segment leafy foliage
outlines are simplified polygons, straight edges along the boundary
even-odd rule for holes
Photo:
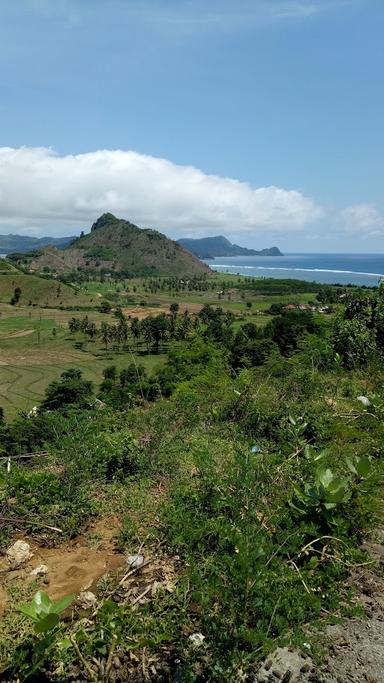
[[[63,409],[70,407],[84,407],[92,400],[93,392],[93,387],[92,382],[82,379],[82,372],[73,368],[62,373],[59,380],[51,383],[46,390],[46,394],[41,406],[42,411]]]
[[[38,527],[41,522],[61,529],[65,538],[78,534],[92,517],[105,511],[123,519],[118,548],[135,553],[140,551],[174,567],[175,581],[131,607],[121,585],[110,602],[110,585],[99,584],[100,608],[86,618],[75,612],[72,621],[59,622],[59,609],[43,593],[20,609],[36,625],[42,622],[38,637],[23,634],[7,654],[12,676],[25,679],[47,675],[51,680],[90,679],[104,676],[116,648],[122,679],[140,680],[148,656],[152,680],[229,681],[253,675],[258,661],[279,642],[308,642],[308,624],[348,605],[348,596],[341,591],[351,564],[365,561],[359,548],[364,531],[372,529],[381,515],[384,420],[384,375],[379,341],[381,333],[381,292],[350,292],[333,328],[331,317],[320,323],[320,315],[278,307],[271,322],[262,330],[243,315],[243,321],[219,307],[205,306],[196,316],[184,316],[175,304],[167,315],[151,316],[144,322],[125,318],[122,311],[95,333],[104,337],[107,349],[116,343],[128,359],[122,370],[111,364],[105,370],[98,392],[103,401],[103,410],[90,409],[91,388],[76,371],[69,371],[48,389],[43,408],[37,415],[20,416],[13,425],[0,424],[1,448],[15,456],[34,446],[48,449],[44,464],[12,461],[11,470],[1,469],[0,503],[6,519],[5,540],[24,522],[44,542],[58,542],[53,531]],[[167,349],[166,365],[151,376],[128,354],[133,346],[144,353]],[[89,318],[70,320],[71,334],[93,336]],[[155,289],[162,285],[154,277],[148,285]],[[192,287],[208,286],[202,278]],[[192,636],[202,634],[198,648]]]

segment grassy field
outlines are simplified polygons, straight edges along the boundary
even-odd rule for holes
[[[93,306],[97,304],[100,297],[89,295],[85,292],[80,292],[75,288],[60,282],[22,273],[16,270],[7,270],[6,272],[0,271],[0,302],[9,303],[17,287],[21,290],[19,305],[24,306],[28,305],[32,307],[37,305],[46,307],[73,306]]]
[[[120,370],[126,367],[132,360],[132,354],[121,351],[105,350],[99,340],[85,343],[83,349],[77,348],[76,340],[68,333],[67,320],[75,314],[68,311],[36,309],[16,309],[2,305],[0,311],[0,405],[4,408],[6,419],[12,419],[19,410],[29,410],[41,400],[48,384],[59,377],[62,372],[71,367],[81,370],[85,378],[94,381],[96,385],[100,383],[103,369],[107,366],[113,364]],[[150,371],[164,362],[162,356],[136,356],[135,359]],[[112,322],[111,316],[105,315],[95,311],[88,314],[90,319],[98,323],[104,319]]]
[[[120,370],[132,361],[129,353],[104,349],[100,340],[79,343],[68,332],[69,318],[82,316],[86,313],[61,307],[87,306],[86,315],[99,326],[103,320],[113,324],[115,319],[112,314],[101,313],[98,308],[102,300],[109,300],[112,307],[121,305],[126,316],[136,316],[140,318],[169,311],[170,303],[179,302],[181,312],[187,309],[191,313],[197,313],[204,304],[219,305],[225,310],[236,315],[235,329],[245,320],[264,327],[272,317],[266,313],[272,303],[305,303],[315,300],[313,293],[266,296],[250,291],[242,292],[235,286],[247,280],[243,277],[215,274],[209,277],[215,284],[208,292],[167,290],[149,291],[149,280],[144,278],[120,282],[91,282],[81,286],[79,290],[55,281],[11,271],[6,274],[0,274],[0,405],[4,408],[7,419],[12,419],[19,410],[29,410],[42,399],[46,387],[66,369],[73,367],[80,369],[86,378],[100,384],[104,367],[114,363]],[[161,356],[145,356],[138,357],[149,371],[162,362]],[[9,302],[17,286],[22,290],[19,304],[12,306]]]

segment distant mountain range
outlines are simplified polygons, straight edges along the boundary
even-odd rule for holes
[[[62,249],[75,239],[75,237],[63,237],[61,238],[45,237],[40,238],[20,235],[9,234],[7,235],[0,235],[0,253],[7,254],[14,252],[23,253],[36,249],[39,249],[51,245]]]
[[[116,217],[110,213],[105,213],[92,226],[90,232],[72,240],[70,244],[61,249],[54,246],[48,246],[28,253],[11,255],[12,261],[31,272],[50,272],[54,274],[66,274],[81,271],[92,273],[101,271],[119,274],[127,277],[140,276],[192,276],[211,272],[209,267],[176,242],[169,239],[161,233],[151,229],[142,229],[127,221]]]
[[[199,238],[201,239],[185,238],[179,239],[178,243],[193,254],[199,258],[206,259],[217,257],[244,256],[284,256],[277,247],[273,247],[260,250],[249,249],[232,243],[223,236],[214,236],[216,237]]]

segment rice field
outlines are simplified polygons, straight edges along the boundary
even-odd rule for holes
[[[103,369],[112,363],[120,370],[126,367],[132,360],[132,354],[128,352],[105,350],[99,341],[85,343],[82,348],[76,348],[76,342],[68,333],[67,320],[74,315],[79,316],[84,314],[62,311],[33,310],[30,315],[24,310],[17,311],[3,305],[0,309],[0,405],[4,410],[7,419],[12,419],[20,411],[28,411],[40,402],[49,383],[58,378],[61,373],[70,367],[81,370],[85,378],[91,380],[98,386],[102,378]],[[136,356],[136,361],[143,364],[150,371],[165,361],[163,356]],[[90,319],[98,323],[104,318],[111,322],[111,317],[92,311],[88,313]]]

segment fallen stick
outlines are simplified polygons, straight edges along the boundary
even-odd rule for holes
[[[138,596],[134,599],[132,600],[131,605],[134,605],[140,601],[152,588],[152,584],[148,585],[145,590]]]
[[[105,596],[104,596],[103,600],[107,600],[115,594],[118,589],[125,581],[128,578],[149,564],[153,562],[151,558],[150,560],[145,561],[145,562],[139,566],[127,572],[117,584],[112,591],[111,591]],[[91,616],[92,619],[96,615],[102,605],[98,605]]]
[[[22,518],[8,517],[0,516],[0,520],[11,522],[22,523],[30,526],[34,526],[34,525],[38,526],[42,528],[46,528],[63,534],[63,530],[59,528],[49,525],[36,521],[32,521],[28,522],[28,521]]]
[[[4,456],[0,458],[0,460],[9,460],[7,459],[15,460],[27,458],[41,457],[45,457],[49,455],[48,451],[43,451],[39,452],[29,453],[23,454],[19,454],[8,456]]]

